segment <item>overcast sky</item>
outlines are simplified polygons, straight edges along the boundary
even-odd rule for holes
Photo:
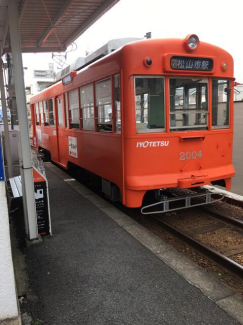
[[[76,40],[77,50],[67,54],[67,64],[71,63],[81,56],[85,56],[86,51],[94,51],[111,39],[126,37],[136,37],[143,38],[146,32],[152,32],[152,38],[184,38],[189,34],[193,33],[197,34],[200,40],[206,42],[219,46],[227,51],[233,56],[235,65],[235,77],[238,82],[243,82],[243,0],[177,0],[121,0],[115,6],[81,36]],[[26,84],[32,78],[32,69],[48,69],[48,63],[53,62],[50,54],[23,54],[24,66],[29,68],[25,73],[27,79]]]

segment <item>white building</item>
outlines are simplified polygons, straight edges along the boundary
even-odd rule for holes
[[[54,70],[54,63],[49,63],[48,68],[47,70],[42,69],[40,70],[36,70],[38,69],[33,70],[33,74],[31,80],[26,82],[26,90],[27,90],[26,94],[28,103],[31,96],[38,94],[36,93],[40,92],[50,86],[55,80],[56,74]]]
[[[37,69],[33,70],[32,79],[31,77],[30,81],[26,81],[26,88],[25,86],[26,92],[26,96],[28,113],[28,117],[29,121],[31,120],[30,105],[29,106],[30,100],[30,98],[48,87],[53,84],[56,80],[56,74],[54,70],[54,65],[53,63],[49,63],[48,68],[50,69],[46,70],[42,69],[41,70],[37,70]]]
[[[243,101],[243,85],[238,85],[240,86],[235,86],[234,89],[234,101]]]

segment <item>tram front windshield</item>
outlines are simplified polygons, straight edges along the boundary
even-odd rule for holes
[[[135,95],[136,117],[136,121],[137,133],[161,132],[165,131],[165,107],[164,100],[165,102],[164,89],[164,78],[159,76],[140,76],[135,78]]]
[[[170,90],[170,130],[173,131],[200,130],[204,130],[208,129],[208,78],[170,78],[169,82]]]

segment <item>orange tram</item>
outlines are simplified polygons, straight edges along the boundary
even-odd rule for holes
[[[235,172],[232,163],[233,135],[233,60],[230,54],[218,47],[199,41],[198,35],[192,34],[183,39],[154,39],[142,40],[130,43],[78,71],[74,71],[64,76],[61,81],[31,98],[31,108],[33,127],[33,143],[34,147],[50,155],[52,161],[67,169],[73,166],[78,166],[100,177],[103,192],[114,201],[119,199],[126,207],[141,207],[146,192],[154,191],[162,207],[162,212],[179,209],[170,207],[171,201],[179,199],[164,199],[162,190],[171,188],[196,189],[209,184],[224,186],[229,189]],[[193,206],[192,197],[201,195],[206,200],[196,205],[212,202],[212,194],[199,193],[183,197],[182,207]]]

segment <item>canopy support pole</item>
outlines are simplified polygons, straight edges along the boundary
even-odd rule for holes
[[[3,64],[1,59],[0,61],[0,84],[1,96],[2,108],[4,123],[4,139],[6,159],[7,161],[8,172],[7,174],[8,178],[11,178],[13,175],[12,156],[11,153],[10,139],[8,123],[8,118],[7,113],[6,102],[5,91],[3,73]]]
[[[17,4],[17,0],[8,0],[8,11],[9,25],[11,44],[15,85],[15,89],[16,95],[19,124],[20,146],[20,163],[23,191],[23,199],[25,216],[26,234],[30,240],[38,238],[36,211],[34,192],[33,170],[32,166],[30,149],[29,128],[27,113],[26,97],[23,73],[22,52],[19,25],[19,21]]]

